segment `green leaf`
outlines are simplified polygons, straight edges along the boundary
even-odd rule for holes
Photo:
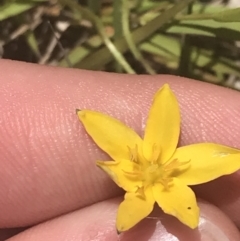
[[[91,53],[91,50],[88,48],[84,46],[77,46],[79,47],[75,47],[66,57],[70,62],[73,66],[77,63],[83,59]],[[59,65],[64,67],[68,67],[68,61],[67,63],[66,59],[63,59],[59,64]]]
[[[176,22],[166,27],[166,31],[169,33],[187,34],[194,35],[200,35],[214,37],[218,37],[223,39],[234,40],[240,40],[240,22],[235,23],[229,22],[224,22],[220,23],[213,20],[201,20],[203,21],[195,20],[183,20],[185,21]]]
[[[216,20],[214,21],[225,22],[240,22],[240,8],[235,8],[237,9],[232,9],[217,13],[213,14],[212,19]]]
[[[0,7],[0,21],[1,21],[10,17],[12,17],[16,15],[20,14],[30,9],[35,6],[35,3],[28,1],[30,2],[9,2]]]
[[[215,12],[213,13],[209,13],[193,14],[181,16],[176,17],[176,19],[181,20],[205,20],[210,19],[219,22],[240,22],[240,8],[236,8],[234,9],[230,9],[222,11]]]
[[[193,46],[191,54],[191,63],[196,67],[203,68],[207,68],[211,70],[216,72],[217,75],[226,74],[234,74],[240,78],[240,72],[239,68],[236,63],[236,62],[228,58],[218,56],[214,57],[214,52],[212,51],[197,48]],[[140,49],[149,53],[162,57],[166,58],[168,63],[175,63],[176,68],[179,61],[181,49],[181,45],[177,39],[164,35],[159,34],[155,34],[149,41],[148,43],[144,43],[140,45]]]
[[[86,57],[93,52],[103,44],[103,42],[100,36],[96,35],[88,39],[86,43],[81,45],[82,46],[77,46],[75,47],[67,54],[65,59],[64,59],[58,64],[61,66],[68,67],[68,62],[67,64],[66,58],[70,61],[73,66],[80,62],[81,61]],[[111,36],[112,35],[108,36],[111,37]]]
[[[30,30],[26,32],[25,35],[26,40],[29,46],[34,53],[39,59],[40,57],[40,52],[38,46],[37,40],[33,31],[31,30]]]
[[[137,29],[132,32],[132,36],[135,43],[136,44],[137,44],[148,38],[151,35],[157,31],[165,24],[171,20],[177,13],[181,11],[185,8],[188,7],[186,6],[195,0],[181,0],[171,8],[164,12],[159,16],[155,18],[149,22],[145,25]],[[111,61],[112,61],[113,57],[109,51],[106,47],[104,47],[90,54],[80,62],[75,64],[74,67],[85,69],[90,69],[92,70],[101,69],[101,67],[107,64]],[[120,38],[113,42],[118,50],[122,53],[126,52],[128,50],[128,46],[127,43],[124,38]]]

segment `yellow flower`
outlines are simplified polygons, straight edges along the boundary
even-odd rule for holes
[[[191,228],[197,228],[199,220],[199,209],[197,205],[195,194],[188,186],[207,182],[220,176],[229,174],[234,172],[240,168],[240,151],[226,146],[210,143],[201,143],[177,148],[180,131],[180,114],[177,99],[166,83],[155,95],[152,106],[150,110],[143,139],[130,128],[114,118],[98,112],[87,110],[77,111],[78,116],[83,124],[87,132],[101,149],[108,153],[113,160],[109,161],[98,161],[97,165],[106,172],[108,173],[115,183],[126,191],[124,201],[120,204],[117,215],[117,222],[116,224],[118,232],[126,231],[150,214],[156,201],[165,213],[175,216],[183,223]]]

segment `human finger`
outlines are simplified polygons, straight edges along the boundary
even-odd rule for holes
[[[95,160],[108,158],[92,141],[86,134],[75,113],[76,108],[98,110],[116,117],[133,128],[139,133],[143,133],[144,125],[152,98],[157,89],[167,82],[176,94],[180,104],[182,117],[182,126],[181,145],[198,142],[216,142],[240,148],[238,141],[240,137],[239,122],[240,96],[238,92],[211,85],[173,76],[133,76],[48,67],[9,61],[0,61],[2,72],[0,78],[1,87],[0,92],[0,104],[1,110],[0,123],[0,151],[1,155],[0,166],[0,208],[1,214],[0,227],[10,227],[31,225],[79,208],[119,195],[120,191],[110,179],[95,166]],[[239,181],[230,187],[226,186],[224,190],[216,189],[213,195],[218,196],[220,192],[229,191],[234,197],[235,202],[239,203]],[[239,211],[233,208],[233,203],[228,196],[223,197],[228,203],[228,214],[233,218],[239,215]],[[232,182],[233,178],[238,178],[237,174],[228,177],[226,183]]]
[[[239,232],[233,224],[220,210],[209,204],[200,201],[199,204],[201,211],[200,223],[198,228],[193,230],[183,225],[175,218],[157,211],[153,214],[157,217],[149,220],[148,217],[130,230],[119,235],[116,234],[115,221],[116,210],[120,202],[120,198],[114,198],[116,199],[107,200],[57,218],[38,225],[27,230],[9,239],[9,241],[28,241],[32,240],[39,241],[45,240],[52,241],[56,240],[61,241],[75,241],[79,240],[90,241],[94,240],[115,241],[122,240],[126,241],[135,240],[143,241],[148,240],[159,240],[204,241],[214,240],[219,241],[238,241],[240,237]]]

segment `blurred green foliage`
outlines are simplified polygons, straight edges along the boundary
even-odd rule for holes
[[[11,51],[11,43],[20,44],[25,44],[31,57],[27,61],[39,63],[86,69],[142,74],[155,74],[160,73],[177,74],[223,85],[229,76],[240,78],[239,58],[240,24],[240,8],[230,9],[226,6],[222,5],[217,6],[209,4],[204,4],[199,1],[189,0],[176,1],[172,0],[89,0],[82,1],[70,0],[14,0],[4,2],[0,7],[0,27],[5,33],[1,33],[1,44],[4,50],[3,58],[15,58]],[[20,61],[22,56],[16,56]]]

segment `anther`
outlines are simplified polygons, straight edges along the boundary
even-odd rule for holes
[[[134,162],[138,163],[138,148],[136,144],[134,148],[132,148],[128,146],[127,147],[129,150],[130,156],[130,160]]]
[[[156,163],[159,158],[160,154],[160,146],[159,148],[155,142],[152,147],[152,156],[150,161],[152,164]]]

